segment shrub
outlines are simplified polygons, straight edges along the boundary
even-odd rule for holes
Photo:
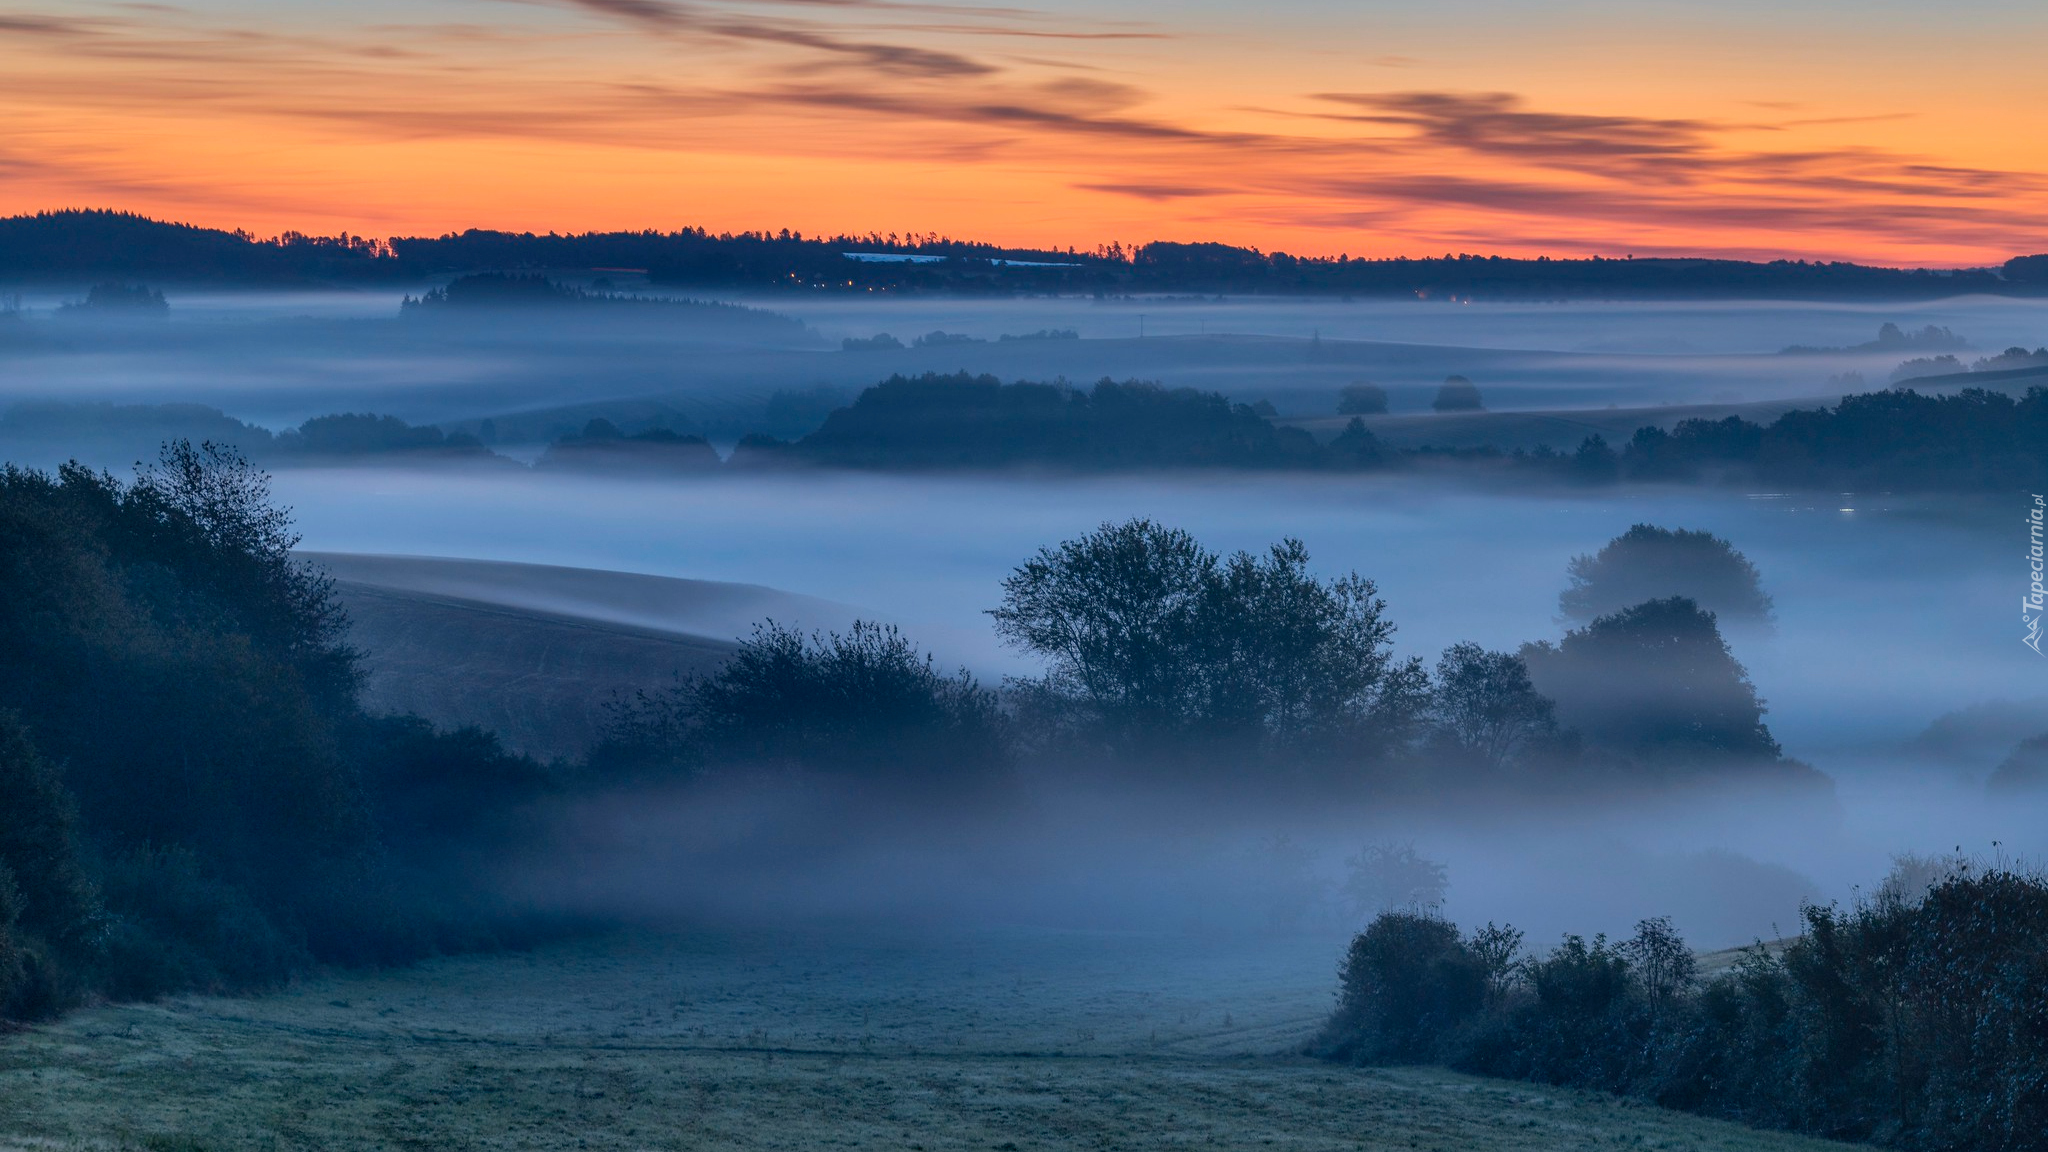
[[[1488,976],[1487,964],[1464,944],[1455,925],[1432,915],[1415,912],[1383,912],[1352,941],[1340,971],[1339,1007],[1311,1047],[1326,1058],[1362,1063],[1414,1063],[1436,1059],[1442,1038],[1480,1010],[1485,1000]]]
[[[922,788],[980,788],[1005,772],[1009,764],[1008,730],[994,695],[964,671],[946,676],[893,627],[857,621],[847,633],[803,633],[768,621],[713,676],[682,681],[670,689],[615,702],[611,723],[590,764],[600,775],[686,775],[704,768],[794,769],[891,786],[915,783]]]
[[[1464,966],[1495,972],[1513,947],[1481,933],[1463,944],[1449,923],[1402,913],[1383,917],[1353,942],[1343,969],[1339,1003],[1315,1048],[1331,1059],[1395,1062],[1439,1060],[1468,1071],[1628,1093],[1671,1106],[1749,1122],[1918,1150],[1986,1149],[2010,1152],[2039,1149],[2048,1126],[2048,880],[2025,873],[1961,868],[1934,882],[1916,902],[1885,893],[1852,909],[1808,907],[1801,935],[1776,956],[1759,944],[1713,980],[1697,982],[1691,953],[1666,920],[1647,920],[1622,944],[1574,936],[1508,978],[1505,991],[1474,1005]]]

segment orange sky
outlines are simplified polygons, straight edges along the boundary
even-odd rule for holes
[[[470,226],[542,230],[669,228],[932,231],[1022,245],[1207,238],[1311,254],[1717,253],[1975,265],[2048,249],[2048,73],[2035,60],[2048,13],[1993,0],[1965,0],[1938,13],[1892,1],[1563,3],[1445,0],[1430,5],[1294,0],[1252,6],[1064,0],[1045,8],[882,0],[364,0],[348,5],[210,0],[195,4],[0,3],[0,213],[92,205],[259,232],[433,233]]]

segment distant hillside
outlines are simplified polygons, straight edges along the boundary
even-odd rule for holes
[[[793,232],[712,233],[705,229],[542,235],[473,230],[434,237],[315,237],[292,232],[269,240],[109,211],[59,211],[0,219],[0,282],[78,281],[92,278],[147,277],[166,282],[349,282],[414,283],[462,273],[570,271],[643,274],[653,283],[747,290],[1298,294],[1533,299],[1661,297],[1911,299],[1974,293],[2048,295],[2048,256],[2017,257],[2001,269],[1915,270],[1800,261],[1755,262],[1714,259],[1511,259],[1494,256],[1374,259],[1303,257],[1220,244],[1156,242],[1128,250],[1117,244],[1088,252],[1009,248],[937,237],[857,236],[807,237]]]
[[[364,706],[373,712],[415,713],[444,726],[477,725],[498,733],[509,747],[543,758],[578,756],[587,750],[603,723],[605,704],[614,694],[667,687],[678,676],[713,672],[757,622],[771,618],[804,629],[845,630],[857,613],[847,606],[751,585],[575,568],[466,559],[306,552],[298,555],[334,577],[351,620],[350,643],[363,652]]]
[[[601,621],[345,581],[336,586],[351,618],[350,642],[363,652],[363,706],[372,713],[413,713],[444,727],[477,726],[496,733],[508,748],[544,759],[579,757],[593,745],[604,723],[604,704],[616,694],[665,687],[678,675],[710,673],[735,649],[733,643]]]

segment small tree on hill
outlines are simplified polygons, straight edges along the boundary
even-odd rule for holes
[[[1344,387],[1339,391],[1336,412],[1340,415],[1373,415],[1386,413],[1389,409],[1389,396],[1383,387],[1366,381],[1360,381]]]
[[[1460,375],[1448,376],[1439,388],[1432,405],[1433,409],[1438,412],[1471,411],[1483,411],[1483,405],[1479,391],[1470,379]]]

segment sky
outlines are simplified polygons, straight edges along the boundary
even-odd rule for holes
[[[885,0],[214,0],[170,4],[0,0],[0,215],[65,207],[114,207],[214,227],[388,236],[463,230],[794,229],[807,233],[919,232],[1038,247],[1208,239],[1311,255],[1718,255],[1976,266],[2048,249],[2048,71],[2038,64],[2048,5],[1997,0],[1713,0],[1533,3],[1503,0],[1019,1],[1015,6]]]

